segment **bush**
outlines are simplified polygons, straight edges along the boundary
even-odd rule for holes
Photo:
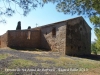
[[[19,21],[17,25],[16,30],[21,30],[21,22]]]
[[[96,43],[94,41],[91,45],[91,49],[92,53],[94,53],[96,56],[98,52],[97,46],[96,48]]]

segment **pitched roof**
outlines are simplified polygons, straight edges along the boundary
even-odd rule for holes
[[[81,18],[87,23],[82,16],[78,16],[80,17],[73,18],[66,20],[61,21],[48,24],[41,26],[33,28],[31,29],[40,29],[46,27],[52,26],[59,23],[70,21],[76,19]],[[88,24],[87,24],[90,29],[92,29]]]

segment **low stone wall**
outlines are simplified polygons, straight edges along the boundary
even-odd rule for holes
[[[8,45],[9,47],[18,48],[24,48],[22,49],[29,48],[39,48],[40,46],[40,31],[38,30],[31,30],[33,31],[27,30],[15,30],[13,31],[8,31]]]

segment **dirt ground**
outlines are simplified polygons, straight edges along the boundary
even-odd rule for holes
[[[2,48],[4,49],[0,49],[0,54],[5,54],[5,53],[10,55],[10,56],[4,59],[0,60],[0,72],[1,74],[0,75],[6,75],[4,74],[9,75],[95,75],[93,74],[98,75],[100,75],[100,70],[97,69],[100,69],[100,67],[98,68],[96,68],[90,71],[87,71],[83,73],[84,72],[79,73],[75,72],[76,73],[72,72],[74,73],[68,72],[58,72],[54,71],[50,72],[45,71],[39,72],[41,71],[37,72],[24,72],[26,71],[22,72],[15,72],[11,74],[8,72],[4,73],[5,71],[5,69],[10,68],[8,66],[10,65],[7,63],[12,63],[10,62],[14,59],[22,59],[32,61],[36,63],[38,63],[38,65],[36,66],[32,66],[28,67],[29,69],[32,68],[41,68],[39,69],[44,68],[39,64],[42,63],[48,63],[48,64],[52,66],[49,68],[51,68],[55,67],[51,64],[54,63],[49,61],[44,62],[46,61],[42,62],[44,61],[40,61],[45,59],[41,59],[42,57],[50,58],[47,60],[51,60],[51,58],[57,59],[62,56],[57,52],[53,52],[49,51],[48,52],[44,51],[29,51],[25,50],[27,51],[19,50],[14,50],[7,48]],[[67,56],[65,57],[69,57],[67,58],[69,62],[70,61],[69,58],[73,60],[80,60],[80,62],[82,58],[79,58],[65,55]],[[92,59],[93,61],[96,60],[98,63],[100,60],[100,58],[96,59],[94,57],[94,55]],[[42,60],[38,60],[35,58],[37,58]],[[47,64],[43,66],[47,67],[46,66],[46,65],[49,66]],[[87,59],[91,59],[92,58],[85,58]],[[25,67],[20,67],[23,68],[27,68]],[[40,56],[41,58],[39,58]],[[58,68],[57,66],[56,68]]]

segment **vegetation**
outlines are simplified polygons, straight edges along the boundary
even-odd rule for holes
[[[31,10],[35,9],[39,6],[43,7],[45,4],[50,3],[55,3],[56,5],[56,7],[57,11],[62,12],[65,14],[76,14],[80,15],[81,14],[89,17],[91,22],[94,24],[95,24],[96,27],[100,27],[100,1],[98,0],[1,0],[0,2],[5,5],[3,6],[6,8],[0,7],[1,11],[0,9],[0,15],[14,16],[12,15],[17,12],[20,13],[21,11],[20,12],[16,10],[18,9],[15,8],[19,7],[21,10],[22,8],[23,14],[24,16],[28,16],[27,15]],[[8,6],[8,7],[5,6],[9,5]],[[4,21],[3,19],[2,21]],[[14,6],[15,4],[15,7]]]
[[[16,30],[21,30],[21,22],[19,21],[17,25]]]
[[[19,59],[13,59],[11,63],[8,64],[10,65],[9,68],[15,68],[28,67],[33,66],[37,66],[37,63],[35,63],[29,60]]]
[[[27,29],[31,29],[31,25],[30,27],[29,25]]]
[[[95,33],[97,38],[91,45],[91,49],[93,54],[94,53],[95,55],[99,54],[100,50],[100,28],[95,28]]]
[[[100,1],[98,0],[42,0],[46,3],[47,3],[51,2],[56,4],[56,8],[59,12],[63,12],[65,14],[71,14],[74,15],[72,14],[84,15],[89,17],[91,22],[94,24],[95,24],[96,27],[100,27]]]
[[[91,50],[93,54],[97,55],[98,49],[97,51],[96,43],[94,41],[91,45]]]
[[[5,59],[7,59],[5,58],[12,56],[9,54],[0,54],[0,60]]]
[[[96,41],[96,46],[99,51],[100,51],[100,28],[95,28],[95,34],[97,38]]]
[[[74,57],[70,58],[71,57],[67,58],[69,57],[60,57],[56,58],[46,57],[37,57],[35,58],[41,61],[42,61],[46,62],[44,64],[48,65],[48,67],[52,66],[55,67],[53,66],[60,68],[58,67],[67,68],[73,68],[71,67],[76,68],[85,68],[89,69],[98,68],[100,66],[100,62],[99,64],[98,62],[87,59],[78,58]],[[50,63],[49,64],[49,62],[50,62]],[[47,67],[47,66],[46,65],[46,67]]]
[[[100,73],[100,71],[98,71],[100,68],[100,62],[98,61],[93,60],[84,58],[80,58],[76,57],[65,56],[55,57],[56,58],[52,57],[45,57],[37,56],[33,58],[36,60],[32,60],[20,59],[22,58],[18,59],[19,58],[10,59],[13,61],[8,62],[8,66],[5,68],[10,69],[18,69],[16,68],[24,69],[39,68],[37,67],[42,68],[50,69],[55,68],[57,69],[55,72],[58,74],[62,73],[64,75],[66,74],[66,71],[62,71],[65,69],[67,69],[74,68],[78,70],[76,73],[76,71],[72,72],[73,71],[68,71],[67,73],[71,75],[81,75],[86,74],[93,75],[95,74],[93,73],[98,74]],[[14,75],[14,71],[10,72],[2,71],[0,71],[0,75],[7,75],[5,74],[10,75]],[[64,69],[61,71],[63,72],[58,71],[58,68]],[[93,74],[90,74],[91,73]]]

